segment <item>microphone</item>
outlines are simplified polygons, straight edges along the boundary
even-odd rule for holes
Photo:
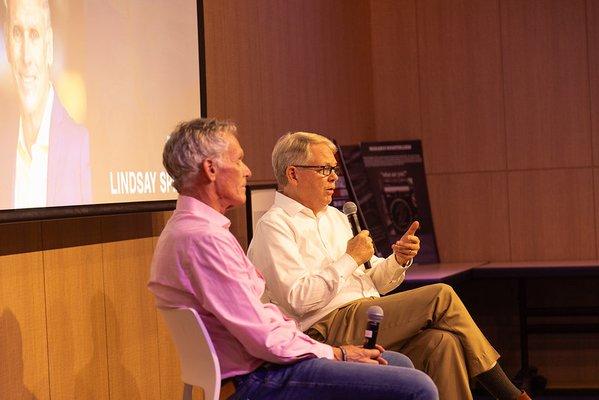
[[[364,348],[369,349],[375,348],[379,326],[382,320],[384,315],[383,310],[380,306],[370,306],[367,310],[367,316],[368,320],[365,332],[365,339]]]
[[[355,236],[362,231],[358,218],[357,213],[357,207],[355,203],[350,201],[351,202],[346,202],[343,206],[343,212],[347,217],[351,226],[353,234]],[[364,266],[366,269],[370,269],[371,265],[369,261],[364,262]]]

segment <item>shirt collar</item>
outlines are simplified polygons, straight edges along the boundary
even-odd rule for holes
[[[228,229],[232,222],[225,216],[211,207],[197,199],[193,197],[183,195],[179,195],[177,200],[176,211],[188,212],[207,220],[211,223],[222,227]]]
[[[279,207],[283,209],[288,215],[292,217],[301,212],[302,213],[312,218],[316,218],[326,210],[326,208],[315,216],[313,211],[309,208],[305,206],[297,201],[287,196],[282,193],[277,191],[275,195],[274,205]]]
[[[37,132],[35,141],[32,146],[37,146],[45,148],[49,147],[49,136],[51,119],[54,97],[54,90],[51,84],[48,95],[45,105],[44,112],[38,133]],[[19,120],[19,129],[18,146],[23,149],[27,149],[25,142],[22,121],[22,117]]]

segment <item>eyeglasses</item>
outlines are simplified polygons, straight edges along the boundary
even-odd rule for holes
[[[323,176],[328,177],[333,171],[338,177],[341,173],[341,167],[339,166],[321,165],[292,165],[295,167],[301,168],[312,169],[314,170]]]

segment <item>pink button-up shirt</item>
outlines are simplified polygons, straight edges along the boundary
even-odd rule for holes
[[[218,355],[222,378],[249,373],[257,368],[265,361],[281,364],[292,363],[302,358],[317,357],[333,358],[332,347],[313,340],[298,330],[295,321],[285,315],[272,303],[263,304],[260,300],[266,286],[262,277],[245,255],[241,247],[229,230],[230,220],[212,208],[192,197],[179,196],[176,209],[159,238],[152,262],[149,289],[155,294],[157,307],[191,307],[197,311],[208,330]]]

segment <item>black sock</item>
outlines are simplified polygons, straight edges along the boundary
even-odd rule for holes
[[[513,400],[518,398],[521,392],[510,380],[506,375],[498,363],[494,367],[487,371],[476,376],[475,379],[482,384],[483,387],[494,397],[499,400]]]

